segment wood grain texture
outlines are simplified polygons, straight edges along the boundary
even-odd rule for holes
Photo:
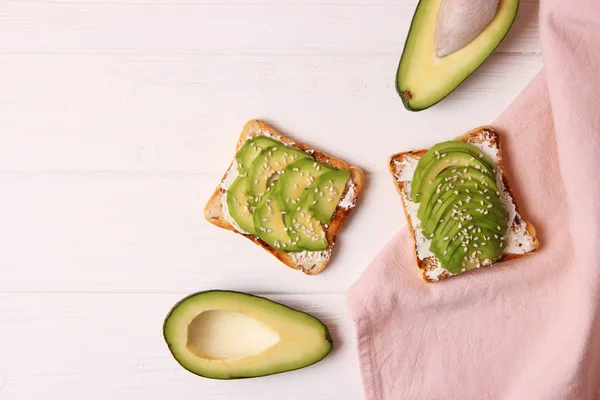
[[[385,164],[390,154],[423,147],[493,121],[542,66],[537,33],[537,0],[522,0],[517,20],[507,39],[479,71],[444,102],[422,113],[406,113],[394,89],[394,75],[416,0],[107,0],[13,0],[0,2],[0,265],[0,399],[291,399],[357,400],[362,398],[353,328],[345,306],[344,294],[390,237],[406,223]],[[210,225],[202,216],[202,208],[231,159],[235,141],[244,123],[251,118],[263,119],[297,139],[365,169],[368,181],[360,203],[340,234],[332,263],[321,275],[309,277],[281,267],[279,262],[245,239]],[[162,320],[175,301],[190,293],[208,289],[232,289],[262,294],[322,317],[332,330],[337,348],[322,364],[294,373],[238,382],[217,382],[197,378],[178,367],[161,339]]]

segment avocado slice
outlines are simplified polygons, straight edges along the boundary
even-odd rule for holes
[[[247,177],[242,176],[238,176],[227,190],[226,199],[229,214],[242,230],[252,234],[256,234],[254,227],[254,224],[252,212],[252,208],[245,190],[246,188],[246,181]]]
[[[436,227],[446,212],[456,208],[462,210],[471,208],[476,209],[487,209],[488,205],[492,204],[493,211],[500,210],[504,211],[504,205],[499,198],[496,192],[473,180],[466,184],[453,185],[451,189],[448,183],[440,187],[440,192],[433,195],[431,200],[427,203],[423,202],[420,206],[418,212],[419,216],[424,233],[429,234],[435,231]],[[485,204],[480,204],[482,200]],[[475,205],[475,207],[469,207]]]
[[[422,156],[418,163],[418,167],[413,178],[413,179],[420,179],[422,170],[432,162],[438,161],[442,159],[445,163],[448,152],[461,151],[468,153],[484,162],[487,168],[488,169],[494,171],[494,164],[482,153],[482,151],[472,144],[458,140],[449,140],[451,141],[442,142],[434,145]]]
[[[287,211],[290,211],[297,207],[301,196],[305,189],[311,185],[320,176],[328,172],[335,171],[335,169],[324,164],[315,161],[311,158],[303,158],[288,165],[285,169],[285,173],[280,176],[278,180],[278,186],[279,190],[278,195],[280,202],[280,206]]]
[[[325,231],[320,222],[312,215],[307,206],[307,196],[309,188],[302,196],[301,200],[297,207],[285,215],[286,226],[288,226],[288,233],[291,239],[291,243],[300,247],[308,251],[319,251],[327,249],[329,245],[327,240]]]
[[[467,12],[451,6],[461,2],[442,0],[420,0],[414,14],[396,75],[396,89],[401,98],[406,109],[413,111],[423,110],[436,104],[448,95],[487,59],[507,34],[516,16],[519,0],[501,0],[490,16],[489,9],[472,8]],[[440,48],[440,43],[462,44],[455,50],[448,53]],[[449,21],[450,25],[443,23]]]
[[[331,219],[344,192],[347,183],[350,178],[350,171],[346,170],[335,170],[322,175],[307,190],[306,204],[310,213],[320,222],[324,224],[328,223]]]
[[[444,267],[452,273],[459,273],[463,271],[472,269],[487,263],[495,262],[500,257],[506,242],[493,239],[498,234],[485,228],[481,228],[475,233],[468,236],[462,235],[458,235],[457,239],[445,250],[440,258],[440,261]]]
[[[441,238],[448,236],[453,237],[456,232],[462,228],[471,226],[478,227],[484,227],[495,231],[500,234],[504,233],[507,227],[506,220],[506,215],[504,209],[496,209],[498,208],[487,209],[478,205],[471,204],[469,207],[463,207],[459,210],[453,208],[443,215],[440,221],[444,221],[438,224],[433,233],[434,237]],[[459,214],[453,214],[451,210],[458,210]],[[480,211],[487,211],[487,214]]]
[[[166,317],[163,327],[164,338],[172,355],[181,366],[191,372],[203,377],[215,379],[233,379],[259,377],[290,371],[306,367],[323,359],[332,349],[333,343],[327,328],[323,323],[309,314],[292,309],[264,298],[232,291],[207,291],[194,294],[178,302]]]
[[[237,167],[240,174],[243,174],[247,172],[252,163],[264,148],[274,146],[283,145],[281,142],[265,136],[257,136],[246,141],[238,151],[236,154]]]
[[[265,193],[268,186],[273,184],[273,178],[289,164],[303,158],[312,158],[309,154],[291,147],[280,145],[268,147],[262,150],[253,162],[248,172],[248,178],[246,182],[246,192],[256,201]]]
[[[253,225],[257,236],[272,246],[280,250],[287,252],[293,252],[302,251],[303,249],[295,244],[288,235],[288,228],[284,221],[286,212],[281,209],[277,197],[278,184],[270,187],[261,199],[254,210],[253,217]]]
[[[489,170],[486,165],[477,158],[468,153],[462,152],[458,152],[448,153],[448,157],[444,160],[439,160],[423,166],[423,168],[419,168],[419,177],[413,178],[411,189],[411,198],[418,202],[422,201],[421,197],[428,189],[431,185],[433,191],[440,184],[446,182],[436,178],[441,176],[448,181],[453,180],[460,180],[461,175],[470,172],[476,175],[478,179],[484,181],[486,177],[481,177],[478,175],[488,175],[487,185],[493,184],[495,188],[495,175],[494,170]]]

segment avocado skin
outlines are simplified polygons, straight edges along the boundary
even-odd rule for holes
[[[450,95],[459,86],[473,74],[491,55],[494,51],[490,52],[481,62],[472,64],[469,73],[461,80],[446,94],[440,97],[436,100],[421,107],[417,107],[411,104],[412,95],[410,88],[402,89],[403,84],[400,71],[402,65],[405,59],[408,40],[415,31],[419,22],[416,19],[420,7],[422,7],[428,0],[420,0],[414,13],[408,33],[403,48],[402,54],[396,71],[395,82],[396,91],[400,97],[403,104],[406,110],[414,112],[422,111],[436,105]],[[518,10],[519,0],[517,0],[517,4],[516,9],[512,17],[508,23],[505,32],[501,36],[497,46],[494,48],[497,48],[507,35],[515,21]],[[430,29],[435,29],[435,26],[431,26]]]
[[[308,313],[294,309],[281,303],[262,297],[238,291],[226,290],[207,290],[194,293],[187,296],[176,303],[170,310],[163,323],[162,334],[169,351],[173,357],[181,367],[193,374],[205,378],[215,380],[230,380],[255,378],[259,376],[232,375],[226,378],[219,378],[206,375],[202,375],[196,372],[179,362],[172,349],[172,345],[170,342],[166,333],[166,324],[172,314],[182,303],[191,298],[199,295],[211,293],[225,293],[240,294],[242,295],[265,300],[283,307],[294,312],[304,314],[314,319],[320,323],[325,330],[325,340],[329,343],[330,347],[328,351],[324,353],[322,357],[317,359],[310,363],[299,367],[286,370],[269,373],[260,376],[268,376],[298,370],[315,364],[322,360],[330,353],[334,346],[334,342],[327,326],[322,321]]]

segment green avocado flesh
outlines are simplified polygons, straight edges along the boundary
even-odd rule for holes
[[[268,244],[284,252],[318,251],[327,249],[329,245],[324,227],[332,218],[344,192],[351,173],[346,170],[340,170],[316,161],[310,154],[285,145],[270,138],[256,137],[242,145],[236,156],[239,174],[227,190],[226,199],[228,212],[238,226],[247,233],[257,236]]]
[[[246,192],[255,198],[260,198],[266,191],[268,186],[273,184],[272,179],[289,164],[297,160],[304,158],[310,158],[310,155],[302,151],[292,148],[280,144],[263,149],[254,160],[248,172],[248,178],[246,181]]]
[[[252,163],[264,148],[277,145],[281,143],[266,136],[257,136],[245,142],[243,146],[238,151],[236,155],[236,160],[239,173],[241,174],[246,173]]]
[[[323,224],[328,223],[331,219],[344,191],[347,182],[350,178],[350,172],[346,170],[329,172],[319,177],[313,186],[313,190],[308,191],[306,200],[306,204],[310,212]]]
[[[302,194],[306,188],[313,184],[316,178],[328,172],[335,171],[335,169],[317,162],[310,158],[303,158],[287,166],[283,175],[279,179],[279,198],[281,199],[282,205],[288,212],[294,209],[299,202]]]
[[[276,248],[289,252],[298,251],[303,251],[302,247],[298,246],[292,240],[288,234],[288,229],[284,221],[285,214],[280,207],[276,195],[277,190],[274,186],[263,196],[254,210],[253,217],[254,226],[256,230],[256,234],[267,243]]]
[[[245,191],[247,177],[238,176],[229,188],[226,195],[227,199],[226,198],[229,213],[239,226],[243,230],[249,233],[255,234],[253,217],[252,212],[252,206],[250,205],[248,197]]]
[[[176,304],[165,319],[163,330],[164,338],[172,355],[182,367],[199,376],[215,379],[235,379],[265,376],[295,370],[309,366],[321,360],[331,351],[333,344],[327,328],[322,322],[308,314],[290,308],[264,298],[242,293],[229,291],[208,291],[191,295]]]
[[[286,224],[289,228],[289,235],[293,243],[297,243],[298,246],[310,251],[327,250],[328,244],[325,231],[318,220],[311,214],[306,205],[306,200],[307,196],[303,195],[299,205],[286,216]]]
[[[406,109],[416,111],[428,108],[442,100],[455,89],[489,57],[507,34],[516,16],[519,0],[500,0],[498,6],[489,22],[484,21],[480,31],[475,26],[483,22],[470,7],[470,15],[459,9],[444,8],[444,15],[439,14],[444,0],[420,0],[414,14],[396,75],[396,89],[401,98]],[[469,28],[474,28],[472,39],[451,53],[440,56],[435,46],[441,41],[459,42],[464,31]],[[457,29],[440,30],[439,22],[449,22]],[[460,6],[460,2],[446,2],[449,6],[453,4]],[[438,21],[439,15],[442,21]]]
[[[416,167],[411,185],[411,199],[419,205],[417,213],[424,236],[431,239],[430,250],[439,260],[442,267],[454,274],[493,263],[500,257],[505,246],[504,236],[508,228],[508,216],[496,184],[496,171],[492,162],[475,145],[457,141],[450,141],[436,144],[422,156]]]

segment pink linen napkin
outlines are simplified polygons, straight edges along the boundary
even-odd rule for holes
[[[398,233],[375,259],[348,294],[348,304],[357,328],[360,363],[367,399],[452,399],[577,400],[600,399],[600,177],[600,0],[542,0],[539,24],[545,68],[493,125],[503,136],[504,154],[511,186],[525,217],[531,220],[539,234],[540,250],[532,255],[432,284],[423,283],[417,274],[409,232],[405,229]]]

